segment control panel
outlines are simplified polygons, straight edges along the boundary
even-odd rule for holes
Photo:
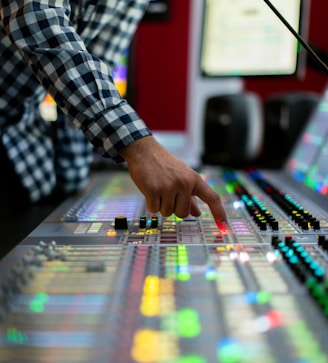
[[[0,362],[7,362],[151,363],[326,363],[328,355],[328,211],[315,198],[305,195],[293,185],[254,171],[248,173],[209,168],[203,171],[202,176],[220,195],[229,219],[229,227],[219,231],[206,204],[200,201],[201,217],[179,218],[173,215],[167,218],[146,211],[144,199],[125,172],[95,175],[88,189],[82,195],[69,199],[56,210],[0,262]]]

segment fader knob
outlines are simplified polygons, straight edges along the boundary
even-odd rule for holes
[[[322,247],[324,249],[328,249],[328,242],[325,236],[323,235],[319,235],[318,238],[318,245]]]
[[[270,227],[271,225],[272,230],[276,231],[279,230],[279,226],[278,221],[274,220],[270,222]]]
[[[115,217],[114,228],[117,230],[124,230],[128,229],[128,225],[126,216],[117,216]]]
[[[151,219],[151,228],[157,228],[158,226],[158,218],[157,216],[153,216]]]
[[[139,228],[141,229],[145,229],[146,227],[147,222],[145,214],[144,216],[143,214],[140,218],[139,224]]]
[[[277,235],[273,235],[271,238],[271,245],[275,248],[277,248],[278,244],[280,241],[278,236]]]
[[[316,218],[312,218],[310,222],[311,225],[314,230],[319,230],[320,228],[320,221],[315,219]]]

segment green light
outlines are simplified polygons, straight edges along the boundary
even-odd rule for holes
[[[188,281],[190,278],[189,268],[188,266],[189,264],[187,250],[185,245],[180,245],[178,246],[177,267],[177,276],[178,280],[183,281]]]
[[[171,362],[174,363],[207,363],[207,360],[204,358],[199,356],[193,355],[189,355],[187,356],[183,356],[179,357]]]
[[[27,341],[27,336],[15,328],[8,328],[7,331],[7,340],[12,343],[21,344],[22,344]]]
[[[225,187],[226,191],[230,194],[234,194],[235,190],[235,189],[232,183],[227,183]]]
[[[201,328],[197,311],[189,308],[185,308],[166,315],[161,322],[161,329],[164,331],[168,331],[172,335],[178,336],[182,338],[194,338],[200,334]],[[196,358],[193,356],[181,357],[182,358],[191,360],[181,361],[184,362],[194,362],[192,359]],[[199,362],[197,360],[194,361]]]
[[[54,266],[53,271],[58,272],[67,272],[69,271],[69,267],[67,266]]]
[[[182,281],[186,281],[190,280],[190,273],[186,272],[180,272],[182,273],[177,273],[177,276],[178,280]]]
[[[265,304],[268,303],[271,299],[271,294],[269,292],[265,291],[261,291],[257,293],[256,299],[257,303],[263,305],[261,304]]]
[[[218,279],[217,278],[217,273],[215,269],[213,268],[208,268],[206,271],[206,279],[210,281]]]
[[[199,321],[198,314],[195,310],[187,308],[183,308],[185,309],[182,309],[177,312],[178,324],[178,334],[180,337],[187,338],[192,338],[199,335],[201,330],[200,324]]]
[[[187,251],[186,248],[179,248],[180,246],[178,248],[178,255],[187,255]],[[185,247],[184,245],[183,247]]]
[[[178,262],[181,263],[188,263],[188,256],[186,255],[179,255],[178,258]]]
[[[217,357],[219,362],[222,363],[237,363],[242,361],[243,356],[243,352],[240,346],[232,341],[227,341],[225,342],[219,346],[217,353]]]
[[[33,300],[29,303],[29,307],[32,312],[37,313],[43,313],[44,311],[44,306],[43,302],[42,302],[38,300]]]
[[[29,307],[32,312],[37,313],[43,313],[44,311],[44,304],[49,301],[49,295],[45,293],[41,292],[37,294],[36,294],[34,299],[29,302]]]
[[[45,302],[44,303],[49,301],[49,295],[45,293],[41,292],[36,294],[36,298],[41,302]]]
[[[316,185],[316,181],[313,179],[309,177],[306,177],[305,184],[312,189],[315,189]]]

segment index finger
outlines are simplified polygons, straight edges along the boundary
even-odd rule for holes
[[[216,223],[217,227],[221,230],[227,230],[228,228],[227,217],[220,197],[203,179],[199,176],[198,182],[196,184],[194,188],[193,195],[197,196],[208,205]]]

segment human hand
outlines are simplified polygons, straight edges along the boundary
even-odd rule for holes
[[[169,216],[173,213],[179,217],[184,218],[189,215],[198,216],[202,213],[197,205],[196,196],[208,204],[208,205],[219,229],[227,229],[227,218],[219,195],[203,180],[199,174],[179,159],[172,155],[164,148],[151,136],[147,136],[132,143],[120,153],[127,162],[129,171],[132,179],[136,185],[146,198],[147,209],[153,213],[159,212],[164,216]]]

